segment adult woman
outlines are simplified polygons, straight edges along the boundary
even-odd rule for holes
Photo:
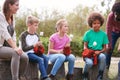
[[[19,74],[19,70],[20,58],[21,60],[21,64],[22,66],[20,68],[20,75],[23,76],[24,76],[24,73],[27,66],[28,60],[28,59],[27,55],[23,54],[23,53],[22,49],[18,48],[16,45],[15,33],[14,29],[15,25],[13,17],[13,14],[15,14],[19,8],[19,0],[5,0],[3,7],[3,12],[0,13],[0,59],[6,59],[11,60],[11,68],[12,80],[19,80],[18,76]],[[7,43],[8,45],[5,44]],[[23,78],[22,76],[21,78]]]
[[[28,55],[29,61],[34,62],[32,63],[37,63],[39,68],[39,70],[41,74],[40,78],[42,79],[40,80],[51,80],[48,76],[47,74],[48,62],[49,59],[48,58],[44,53],[43,55],[44,51],[43,44],[41,43],[40,38],[37,33],[37,31],[39,23],[40,23],[38,18],[34,16],[30,16],[32,15],[28,16],[26,19],[26,22],[27,30],[21,33],[20,38],[20,42],[19,40],[20,46],[21,48],[22,46],[23,51]],[[43,49],[35,50],[38,48],[42,47],[41,48]],[[39,53],[39,50],[43,50],[41,51]]]
[[[108,36],[109,42],[107,50],[106,59],[106,69],[109,69],[111,63],[111,59],[114,48],[116,43],[120,36],[120,2],[118,2],[114,4],[112,8],[112,11],[109,13],[106,24],[106,31]]]

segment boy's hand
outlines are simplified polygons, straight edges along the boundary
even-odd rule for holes
[[[38,42],[33,46],[36,47],[42,45],[42,42],[40,41]]]

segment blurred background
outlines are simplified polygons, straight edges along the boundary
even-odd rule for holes
[[[68,35],[70,36],[72,41],[71,44],[73,53],[77,56],[81,56],[81,53],[83,49],[83,44],[82,39],[83,35],[89,28],[88,24],[87,23],[87,18],[90,12],[95,11],[99,12],[103,15],[105,19],[105,23],[104,24],[101,28],[104,32],[106,28],[106,20],[108,15],[111,10],[112,5],[116,2],[120,1],[120,0],[20,0],[20,8],[16,15],[15,14],[16,22],[16,26],[17,40],[19,40],[19,36],[21,33],[22,32],[26,30],[27,28],[25,24],[26,16],[31,14],[39,18],[40,20],[40,22],[38,30],[38,34],[40,34],[41,38],[42,41],[45,47],[47,53],[48,42],[50,35],[52,35],[55,31],[55,23],[56,23],[58,19],[65,18],[67,19],[69,26],[69,31]],[[115,48],[113,56],[119,56],[120,54],[116,54],[119,52]],[[4,0],[0,0],[0,11],[2,11],[2,7]],[[40,33],[42,32],[43,34],[41,35]],[[117,44],[116,45],[117,47]]]

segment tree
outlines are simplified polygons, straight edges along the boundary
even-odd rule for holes
[[[72,11],[74,12],[69,13],[66,17],[67,21],[68,19],[70,31],[69,32],[74,35],[79,36],[77,37],[83,36],[84,32],[88,30],[89,28],[87,24],[87,18],[88,14],[92,11],[94,11],[94,8],[84,7],[80,5],[79,5]]]

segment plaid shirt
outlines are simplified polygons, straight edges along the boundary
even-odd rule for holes
[[[111,35],[112,32],[119,33],[120,33],[120,22],[115,21],[113,12],[111,12],[108,16],[108,17],[106,25],[106,31],[108,36],[109,42],[108,47],[111,48],[113,47],[111,45],[112,41],[111,43],[112,38],[111,40],[112,36]]]

